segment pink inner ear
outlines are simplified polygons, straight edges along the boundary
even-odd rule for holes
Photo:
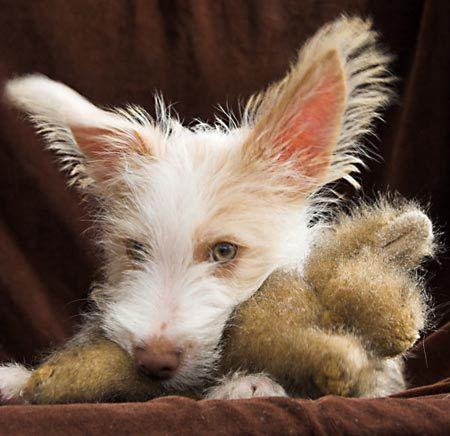
[[[311,177],[320,177],[326,170],[330,162],[330,157],[338,138],[343,116],[345,99],[345,86],[343,74],[337,55],[334,51],[333,55],[326,58],[317,84],[308,90],[305,96],[305,85],[300,88],[286,111],[288,118],[282,125],[282,132],[275,142],[283,146],[280,158],[283,162],[296,157],[295,167],[305,175]]]
[[[104,138],[111,135],[111,130],[103,128],[85,127],[76,126],[71,128],[74,137],[80,149],[90,158],[100,158],[105,157],[108,152],[108,145]]]
[[[150,155],[150,150],[148,145],[139,132],[132,128],[126,130],[115,130],[111,128],[75,126],[71,129],[76,142],[88,159],[94,163],[92,167],[96,176],[101,179],[106,179],[113,175],[118,166],[122,157],[128,154]]]
[[[71,130],[77,144],[81,151],[86,155],[88,162],[91,162],[90,168],[95,179],[100,180],[105,180],[111,178],[118,166],[119,162],[119,154],[114,152],[114,147],[112,144],[108,144],[107,138],[112,135],[112,131],[108,129],[102,128],[79,126],[73,126]]]

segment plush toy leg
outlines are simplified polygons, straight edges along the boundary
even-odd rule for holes
[[[153,382],[136,371],[131,358],[124,350],[114,343],[105,339],[98,338],[90,342],[73,346],[69,346],[51,355],[45,362],[35,369],[22,391],[22,398],[33,404],[42,404],[111,401],[130,401],[147,400],[160,394],[160,388]]]
[[[358,338],[350,335],[332,334],[316,330],[310,329],[299,333],[298,342],[302,342],[301,349],[299,346],[299,355],[294,357],[298,363],[298,380],[304,379],[305,375],[313,381],[320,395],[332,394],[343,396],[367,396],[373,387],[374,381],[373,364],[369,359],[365,350]],[[300,393],[302,390],[302,385],[298,386]]]
[[[367,340],[367,344],[374,353],[381,357],[393,357],[404,352],[414,344],[425,325],[427,312],[427,303],[422,285],[414,271],[426,257],[433,255],[434,247],[432,226],[428,217],[413,203],[390,203],[382,199],[374,205],[357,207],[353,215],[340,217],[335,225],[318,239],[309,256],[305,269],[305,279],[314,285],[319,300],[329,314],[333,315],[323,327],[330,328],[334,325],[346,326],[351,331],[355,331]]]
[[[398,269],[389,266],[369,252],[360,254],[357,258],[342,259],[338,262],[330,277],[322,282],[317,288],[318,297],[329,315],[329,318],[324,318],[323,327],[331,329],[337,325],[344,326],[350,331],[354,331],[365,338],[366,343],[375,354],[380,357],[394,357],[403,353],[414,344],[425,324],[426,314],[426,307],[423,290],[416,278]],[[319,278],[315,277],[316,283]]]
[[[290,395],[314,398],[329,394],[345,396],[370,396],[376,382],[373,362],[368,356],[366,351],[358,337],[348,334],[333,334],[313,328],[299,328],[294,330],[288,326],[279,325],[279,335],[275,337],[269,334],[265,336],[259,335],[255,343],[255,331],[248,329],[241,329],[238,335],[231,334],[230,338],[231,346],[225,350],[221,370],[225,373],[235,371],[244,368],[251,373],[264,373],[268,374],[285,388]],[[285,333],[281,335],[281,329],[286,329]]]
[[[305,338],[309,346],[309,352],[305,353],[309,360],[302,363],[310,367],[311,376],[316,386],[322,394],[332,394],[344,396],[367,397],[385,396],[405,389],[405,384],[403,372],[403,361],[401,357],[394,359],[377,359],[367,354],[358,338],[350,335],[329,334],[318,331],[310,331]]]
[[[225,337],[221,373],[226,374],[245,368],[248,373],[268,373],[291,394],[304,397],[317,397],[328,394],[348,396],[365,396],[370,394],[374,382],[373,361],[368,357],[366,349],[358,337],[345,330],[346,325],[340,320],[336,320],[336,313],[321,306],[317,300],[317,292],[309,287],[298,274],[281,271],[272,275],[255,295],[238,309]],[[358,285],[365,289],[367,282]],[[345,301],[339,303],[345,308]],[[371,311],[378,312],[372,306]],[[320,328],[321,324],[329,328]]]

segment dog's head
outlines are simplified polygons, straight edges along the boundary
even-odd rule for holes
[[[387,103],[390,78],[386,71],[388,57],[375,48],[376,34],[370,30],[370,23],[355,19],[342,18],[320,30],[304,47],[286,77],[249,101],[241,125],[230,127],[220,123],[214,126],[199,125],[188,129],[169,116],[160,102],[158,120],[153,120],[141,109],[133,107],[122,110],[102,110],[65,85],[37,75],[14,79],[7,84],[6,94],[9,101],[28,112],[75,181],[84,191],[97,196],[101,204],[100,218],[103,228],[102,242],[106,256],[104,284],[92,293],[103,328],[108,336],[129,352],[149,372],[163,379],[166,388],[192,384],[207,374],[218,355],[218,346],[225,323],[234,307],[252,295],[275,267],[300,261],[305,254],[309,236],[308,226],[313,196],[323,185],[344,177],[355,183],[350,175],[360,162],[358,140],[369,128],[380,107]]]

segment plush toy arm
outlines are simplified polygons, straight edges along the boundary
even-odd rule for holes
[[[248,301],[239,307],[235,315],[234,321],[227,332],[222,361],[221,372],[226,375],[239,369],[252,374],[246,378],[232,377],[210,391],[209,398],[236,398],[243,393],[249,396],[248,377],[253,379],[257,373],[267,374],[283,386],[290,395],[308,398],[316,398],[328,394],[346,396],[365,396],[386,395],[404,389],[402,372],[398,371],[392,376],[392,371],[387,371],[383,360],[371,357],[358,336],[350,333],[324,331],[319,328],[315,312],[313,294],[291,275],[278,272],[268,279],[261,290],[259,296]],[[290,290],[290,297],[285,293],[288,282],[293,286]],[[262,382],[266,392],[273,383]],[[256,379],[255,390],[258,384]],[[398,362],[396,367],[402,364]]]
[[[319,300],[327,311],[333,315],[327,328],[337,325],[345,326],[348,331],[355,331],[365,340],[369,349],[379,356],[394,356],[404,352],[415,342],[426,323],[427,307],[425,293],[421,282],[414,273],[413,269],[420,265],[424,258],[433,254],[434,246],[431,222],[425,214],[413,204],[390,204],[385,200],[380,200],[377,204],[370,206],[362,206],[349,216],[340,217],[335,226],[324,232],[309,256],[305,269],[305,278],[315,290]]]
[[[385,259],[391,264],[408,269],[412,269],[418,267],[426,257],[433,257],[436,247],[432,224],[429,218],[415,202],[403,200],[398,198],[391,201],[381,196],[374,204],[363,203],[354,207],[349,214],[343,213],[337,216],[335,220],[317,239],[309,260],[309,265],[321,261],[331,261],[342,258],[353,258],[363,250],[373,252],[374,256]],[[324,249],[326,254],[321,254]]]
[[[54,353],[50,357],[34,370],[21,394],[24,400],[33,404],[47,404],[110,401],[144,401],[161,394],[160,389],[148,379],[138,373],[127,353],[116,344],[104,338],[97,338],[81,344],[69,345]]]

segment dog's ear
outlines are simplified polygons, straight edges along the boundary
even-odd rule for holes
[[[149,134],[154,126],[144,126],[146,118],[135,109],[134,120],[131,111],[109,111],[98,108],[72,89],[61,83],[53,81],[42,75],[31,75],[10,80],[5,86],[5,98],[12,104],[28,113],[40,132],[44,135],[50,148],[60,155],[63,167],[68,170],[72,181],[81,185],[89,185],[95,181],[103,181],[114,177],[117,168],[127,155],[140,154],[151,154]]]
[[[371,30],[371,22],[355,18],[343,17],[320,29],[316,35],[306,43],[300,52],[297,61],[283,80],[273,85],[266,91],[250,99],[246,108],[244,122],[251,130],[244,147],[244,159],[279,177],[282,172],[284,180],[288,180],[291,186],[293,181],[297,191],[308,195],[323,185],[344,177],[357,187],[357,181],[351,176],[362,162],[360,140],[362,135],[369,132],[374,119],[378,117],[381,108],[387,104],[392,93],[390,85],[393,79],[386,68],[391,58],[377,47],[377,34]]]

